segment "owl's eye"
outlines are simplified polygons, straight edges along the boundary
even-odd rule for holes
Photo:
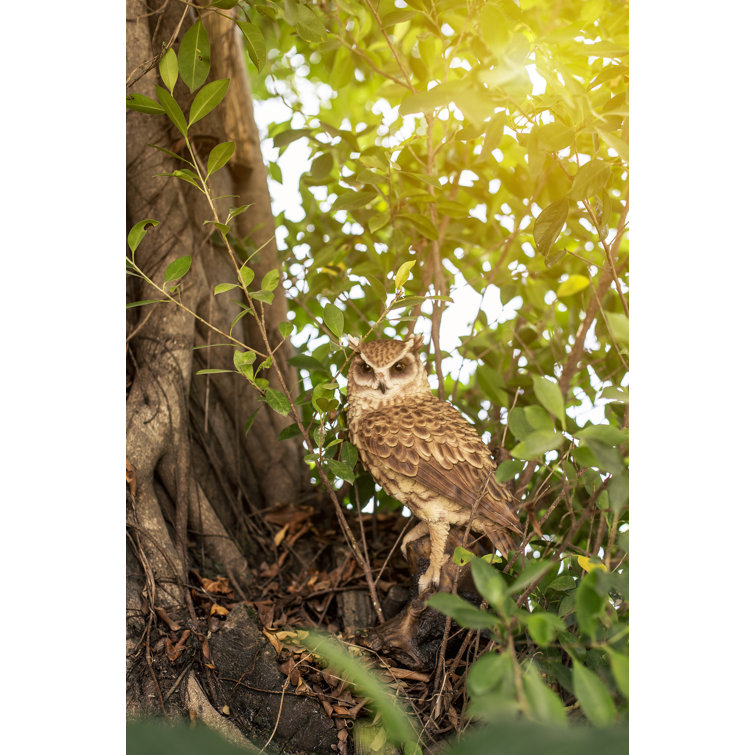
[[[366,363],[361,363],[361,368],[364,373],[369,373],[373,371],[372,367]]]
[[[401,360],[393,365],[392,369],[397,372],[403,372],[405,369],[405,365]]]

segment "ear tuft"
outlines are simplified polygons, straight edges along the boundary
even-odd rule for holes
[[[360,350],[361,343],[359,339],[347,334],[346,338],[349,345],[356,353]]]
[[[425,345],[423,337],[419,334],[413,334],[406,339],[406,343],[409,345],[412,352],[417,352]]]

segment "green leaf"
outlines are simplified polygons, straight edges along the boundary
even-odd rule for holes
[[[164,299],[148,299],[146,300],[142,300],[130,302],[126,304],[126,309],[142,306],[149,304],[156,303],[168,302],[170,300]]]
[[[179,46],[178,57],[178,67],[181,78],[192,93],[204,83],[210,71],[210,42],[205,28],[201,20],[196,21],[184,35]]]
[[[159,221],[151,219],[148,219],[137,222],[130,230],[127,237],[127,243],[133,255],[146,234],[148,227],[153,226],[155,227],[159,225]]]
[[[217,295],[239,287],[238,284],[228,283],[219,283],[214,288],[213,294]]]
[[[561,199],[549,205],[542,211],[534,222],[533,231],[535,243],[539,252],[546,255],[559,236],[568,217],[569,203],[568,199]]]
[[[269,405],[272,409],[283,416],[287,416],[291,410],[291,406],[288,399],[281,391],[268,387],[264,395],[260,397],[262,401]]]
[[[277,268],[273,268],[266,273],[262,280],[261,285],[262,290],[268,292],[272,292],[277,288],[280,278],[280,272]]]
[[[527,460],[535,460],[548,451],[559,448],[563,444],[564,438],[561,434],[554,431],[547,431],[539,430],[530,434],[521,442],[514,446],[511,451],[511,455],[516,458]]]
[[[325,324],[337,339],[340,339],[343,334],[344,322],[344,314],[340,309],[331,303],[327,303],[324,308],[323,313],[323,319]]]
[[[228,234],[230,231],[230,226],[216,221],[205,220],[203,224],[211,224],[218,230],[223,234]]]
[[[503,655],[494,651],[489,651],[479,656],[469,669],[467,684],[468,693],[472,696],[480,696],[488,693],[499,687],[509,673],[513,673],[512,658],[508,655]]]
[[[272,291],[260,290],[258,291],[248,291],[247,294],[251,299],[255,300],[260,301],[266,304],[271,304],[274,298],[274,294]]]
[[[230,373],[234,372],[233,370],[213,368],[208,368],[199,370],[194,374],[198,375],[211,374],[226,373]]]
[[[439,234],[437,227],[425,216],[414,213],[401,213],[396,217],[403,218],[413,225],[416,230],[423,236],[431,240],[438,240]]]
[[[170,93],[173,94],[174,88],[178,78],[178,62],[176,54],[173,48],[168,48],[159,63],[159,71],[161,79]]]
[[[410,272],[416,263],[416,260],[410,260],[401,265],[396,273],[394,281],[396,292],[403,288],[409,277]]]
[[[456,546],[452,558],[454,564],[462,566],[477,558],[475,554],[461,546]]]
[[[479,27],[482,38],[488,48],[497,55],[503,55],[511,35],[508,20],[501,9],[492,3],[487,3],[481,10],[479,16]]]
[[[230,79],[221,79],[209,83],[200,89],[192,102],[189,117],[189,126],[195,123],[208,114],[223,100],[228,89]]]
[[[341,445],[340,454],[340,458],[353,469],[359,458],[357,448],[347,441],[343,441]]]
[[[556,567],[555,563],[541,559],[533,560],[527,562],[525,567],[521,573],[506,589],[506,595],[510,596],[527,588],[545,574],[552,568]]]
[[[581,580],[576,592],[576,616],[580,630],[589,637],[594,638],[600,619],[604,613],[606,602],[606,595],[600,592],[596,587],[598,576],[598,570],[592,570]]]
[[[609,328],[614,338],[619,346],[628,346],[629,342],[629,323],[628,319],[624,313],[620,313],[606,312],[605,315]]]
[[[619,445],[627,442],[628,438],[628,429],[620,429],[614,425],[608,424],[588,425],[576,433],[575,437],[579,439],[590,440],[597,440],[608,445]]]
[[[417,15],[417,11],[410,8],[391,11],[385,14],[381,20],[381,25],[383,29],[387,29],[395,25],[411,19],[412,18]]]
[[[619,475],[625,472],[626,467],[621,453],[615,448],[594,438],[586,438],[585,442],[596,458],[598,462],[599,467],[613,475]]]
[[[134,93],[127,96],[126,107],[132,110],[149,114],[161,114],[165,113],[165,108],[158,102],[142,94]]]
[[[427,605],[449,616],[461,626],[472,629],[494,629],[499,627],[499,620],[492,614],[482,610],[457,595],[439,592],[431,596],[427,601]]]
[[[479,593],[488,604],[500,613],[503,613],[503,607],[504,599],[507,594],[507,588],[506,583],[501,573],[492,566],[479,558],[476,558],[471,560],[471,570],[475,585]]]
[[[287,320],[286,320],[279,323],[278,326],[279,333],[280,333],[282,338],[285,339],[289,337],[293,331],[294,327],[293,323]]]
[[[512,460],[506,460],[497,466],[495,478],[498,483],[502,483],[506,481],[514,478],[517,474],[521,473],[524,467],[522,461],[510,459]]]
[[[540,431],[555,432],[555,428],[554,423],[551,417],[542,407],[533,405],[525,407],[514,407],[509,413],[507,423],[509,428],[519,440],[523,440],[535,431]]]
[[[531,662],[526,665],[523,677],[523,683],[526,697],[534,720],[546,724],[567,725],[566,711],[558,695],[544,683],[536,665]]]
[[[595,129],[603,140],[610,148],[614,149],[624,162],[628,162],[629,154],[629,148],[627,143],[625,140],[610,132],[599,129]]]
[[[297,33],[306,41],[314,43],[322,42],[327,36],[327,29],[321,20],[319,15],[314,12],[304,4],[299,4],[295,26]]]
[[[247,51],[252,62],[258,72],[261,72],[266,63],[267,50],[264,36],[261,30],[257,26],[245,21],[235,21],[241,31],[245,41]]]
[[[188,129],[185,118],[177,102],[169,92],[156,84],[156,91],[158,99],[163,107],[165,112],[182,135],[186,138]]]
[[[544,648],[550,645],[555,638],[557,631],[562,631],[566,628],[563,620],[555,614],[540,611],[532,614],[527,614],[525,618],[525,622],[532,638],[537,644]]]
[[[253,424],[260,410],[259,408],[252,413],[245,423],[244,428],[244,435],[247,435]]]
[[[458,93],[458,89],[444,87],[443,85],[439,85],[429,91],[412,93],[406,96],[399,107],[399,115],[407,115],[415,113],[427,113],[431,112],[437,108],[447,106],[454,99],[454,95]]]
[[[601,392],[599,397],[611,401],[616,401],[622,403],[628,403],[629,399],[629,391],[619,386],[606,386]]]
[[[384,212],[372,214],[368,221],[368,226],[370,233],[374,234],[379,230],[384,227],[390,222],[391,218],[390,212],[386,211]]]
[[[585,289],[590,285],[590,279],[580,274],[573,274],[560,284],[557,290],[557,294],[558,298],[565,298]]]
[[[625,698],[629,699],[629,659],[627,655],[614,650],[611,648],[606,648],[610,663],[612,673],[618,689]]]
[[[347,190],[335,199],[331,208],[332,213],[339,210],[345,210],[349,211],[363,207],[371,201],[377,196],[374,190],[352,191]]]
[[[348,482],[353,483],[355,479],[355,474],[352,466],[345,462],[334,459],[325,459],[325,464],[329,471],[330,471],[337,476]]]
[[[312,161],[310,168],[309,175],[313,181],[320,182],[325,182],[329,176],[334,164],[334,160],[332,152],[326,152],[319,155]]]
[[[228,10],[234,7],[238,4],[239,0],[212,0],[211,4],[213,7],[217,7],[221,9]]]
[[[629,475],[625,472],[613,476],[607,487],[611,510],[617,513],[626,505],[629,497]]]
[[[310,129],[287,129],[275,135],[273,139],[274,147],[279,148],[283,147],[305,136],[309,136],[313,131]]]
[[[254,272],[250,267],[242,266],[239,270],[239,277],[242,284],[245,288],[249,287],[253,281],[255,276]]]
[[[556,383],[552,382],[541,376],[535,375],[532,378],[535,395],[540,404],[559,420],[563,429],[566,427],[565,410],[563,396],[559,387]]]
[[[207,162],[207,175],[208,177],[223,167],[228,162],[235,152],[235,143],[231,141],[215,145],[210,152]],[[229,212],[228,220],[235,216]]]
[[[294,422],[286,427],[280,432],[278,437],[278,441],[283,441],[297,436],[301,434],[301,431],[297,423]]]
[[[591,161],[580,167],[574,178],[570,192],[570,196],[577,200],[583,200],[598,195],[603,189],[607,187],[611,180],[611,169],[606,163],[598,158],[591,159]]]
[[[164,278],[165,282],[174,281],[178,280],[188,273],[191,266],[191,256],[187,255],[179,258],[170,263],[165,271]]]
[[[246,204],[236,208],[231,208],[228,213],[227,220],[226,218],[226,223],[230,222],[230,220],[248,210],[252,205],[250,204]]]
[[[333,382],[323,382],[315,386],[312,393],[312,404],[317,411],[323,413],[328,413],[337,409],[339,404],[334,397],[334,393],[338,385]]]
[[[178,169],[169,173],[157,174],[172,177],[176,177],[190,184],[201,191],[200,180],[198,175],[193,171],[189,169]]]
[[[297,354],[287,360],[289,364],[298,369],[303,369],[311,372],[324,373],[329,375],[330,373],[326,366],[310,355],[304,354]]]
[[[588,669],[575,659],[573,659],[573,677],[574,691],[582,709],[589,720],[596,726],[608,726],[614,722],[616,714],[615,706],[611,697],[600,678],[593,672]]]
[[[379,713],[388,738],[393,742],[400,745],[416,743],[418,738],[409,715],[401,698],[381,680],[375,671],[369,668],[361,658],[350,653],[342,644],[324,635],[310,631],[307,636],[300,636],[299,641],[311,652],[323,658],[329,667],[352,684],[360,695],[368,700],[367,706],[375,713]]]
[[[536,137],[539,145],[549,151],[557,152],[569,146],[573,143],[575,136],[575,129],[558,122],[552,122],[539,127],[536,132]]]

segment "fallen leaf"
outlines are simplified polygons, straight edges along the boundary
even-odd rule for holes
[[[229,613],[228,609],[218,604],[213,604],[211,608],[210,614],[211,616],[215,615],[220,616],[227,616]]]
[[[267,631],[263,627],[263,633],[273,647],[276,653],[276,655],[280,653],[282,649],[282,644],[278,639],[275,634]]]
[[[389,667],[387,670],[392,676],[398,679],[407,679],[425,682],[429,682],[431,678],[429,674],[398,667]]]
[[[304,521],[310,518],[314,512],[314,508],[310,506],[304,507],[299,507],[292,504],[278,507],[265,515],[264,518],[271,523],[281,526],[288,525],[294,525]]]
[[[288,530],[289,524],[285,524],[275,535],[273,541],[276,547],[279,547],[285,536]]]
[[[224,577],[218,576],[214,581],[206,578],[201,578],[203,588],[208,592],[212,593],[225,594],[231,593],[232,589],[229,583],[228,577]]]

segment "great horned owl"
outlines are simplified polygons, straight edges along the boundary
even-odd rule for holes
[[[444,550],[450,525],[470,525],[471,529],[488,537],[503,554],[515,546],[514,538],[523,534],[515,510],[516,502],[511,493],[494,479],[495,467],[489,451],[471,424],[453,406],[432,395],[425,369],[418,354],[423,342],[421,336],[413,335],[405,340],[376,340],[365,344],[348,335],[349,343],[355,352],[348,374],[348,423],[350,436],[363,462],[375,479],[388,493],[407,506],[422,522],[407,534],[401,546],[405,556],[408,543],[429,533],[431,544],[430,565],[419,581],[419,592],[439,583],[441,568],[445,560]]]

